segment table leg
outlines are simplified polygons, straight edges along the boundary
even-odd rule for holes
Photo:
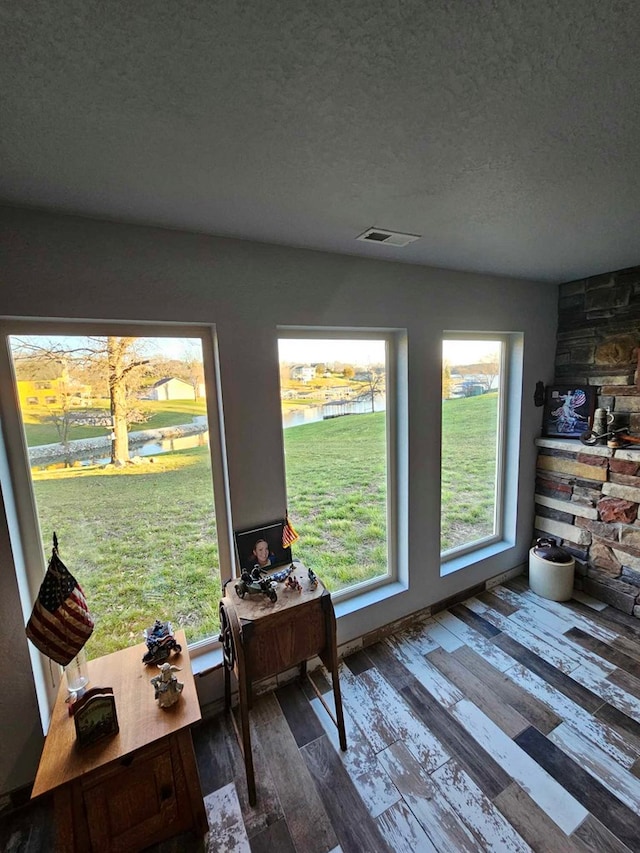
[[[238,661],[239,667],[238,677],[239,687],[239,705],[241,728],[242,749],[244,758],[247,781],[249,803],[253,806],[256,804],[256,791],[252,752],[249,719],[249,698],[247,688],[245,672],[240,669],[240,660]]]
[[[234,654],[234,666],[238,683],[240,723],[239,737],[243,754],[247,779],[248,797],[250,805],[254,806],[257,800],[251,743],[249,720],[249,710],[251,706],[251,683],[247,667],[247,662],[244,651],[243,638],[239,621],[234,609],[229,608],[229,625]]]
[[[231,704],[231,694],[230,675],[230,671],[228,667],[224,664],[224,690],[225,710],[229,711]]]
[[[323,594],[323,603],[325,618],[326,646],[320,656],[327,669],[331,672],[336,714],[336,722],[338,730],[341,750],[346,752],[347,746],[338,669],[338,662],[336,638],[336,623],[334,609],[328,592],[325,598]]]
[[[344,721],[341,694],[337,666],[336,667],[335,671],[332,671],[332,681],[336,713],[337,726],[339,735],[340,749],[346,752],[347,748],[346,733]]]
[[[184,728],[175,735],[176,741],[184,775],[184,781],[191,814],[192,827],[200,838],[210,831],[203,798],[194,750],[192,736],[190,730]]]

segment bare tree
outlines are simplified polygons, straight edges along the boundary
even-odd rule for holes
[[[189,381],[193,388],[194,394],[194,400],[198,400],[200,396],[200,389],[204,382],[204,370],[202,360],[202,349],[200,343],[192,340],[184,343],[181,361],[185,368]]]
[[[111,464],[123,464],[129,460],[127,414],[127,381],[131,372],[148,363],[148,359],[136,359],[133,354],[133,348],[136,338],[110,336],[106,337],[106,350],[111,417],[113,426],[111,448]]]
[[[28,338],[14,339],[16,365],[31,359],[40,365],[51,363],[59,366],[59,373],[63,375],[74,363],[95,374],[106,375],[109,394],[112,424],[111,443],[111,463],[124,464],[129,460],[127,415],[128,411],[127,392],[131,379],[135,372],[148,363],[148,359],[139,358],[134,347],[137,338],[112,336],[77,338],[78,346],[69,346],[70,338],[43,341],[39,336],[29,336]],[[68,435],[71,419],[64,410],[54,423],[63,443],[68,446]]]
[[[499,375],[500,369],[499,353],[495,352],[481,358],[480,364],[478,366],[477,374],[486,386],[487,391],[491,390],[495,379]]]
[[[385,389],[385,377],[384,368],[380,366],[368,366],[362,375],[363,386],[361,391],[356,399],[361,400],[370,400],[371,404],[371,411],[375,412],[375,398],[383,393]]]

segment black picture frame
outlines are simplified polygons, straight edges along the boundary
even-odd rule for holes
[[[580,384],[546,386],[542,433],[544,437],[571,438],[578,438],[583,432],[592,429],[596,398],[596,389],[592,386]]]
[[[292,559],[290,547],[284,548],[282,544],[282,539],[285,519],[262,526],[240,531],[234,531],[234,536],[238,569],[238,575],[244,570],[250,571],[259,564],[254,554],[254,549],[258,540],[265,540],[269,550],[269,565],[263,566],[266,570],[290,563]]]

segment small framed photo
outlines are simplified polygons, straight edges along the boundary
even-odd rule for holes
[[[119,729],[114,697],[112,688],[108,687],[101,688],[97,687],[88,691],[71,707],[74,718],[77,742],[80,747],[87,747],[107,737],[117,734]]]
[[[250,572],[256,567],[267,570],[271,568],[283,565],[291,562],[291,547],[284,548],[282,543],[285,520],[264,525],[265,526],[242,531],[235,531],[234,534],[238,563],[240,571],[246,570]]]
[[[548,437],[577,438],[592,427],[596,398],[596,388],[586,385],[553,385],[546,388],[542,435]]]

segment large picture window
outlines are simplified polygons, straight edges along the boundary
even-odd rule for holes
[[[505,390],[506,386],[507,338],[453,334],[444,338],[442,344],[442,438],[441,461],[441,551],[444,560],[479,547],[500,538],[502,522]]]
[[[77,326],[69,333],[13,329],[5,338],[18,408],[14,433],[21,432],[26,459],[23,465],[14,464],[13,479],[17,494],[31,492],[32,530],[22,527],[23,545],[34,559],[27,559],[27,570],[36,576],[30,579],[31,598],[42,576],[43,556],[50,554],[53,531],[57,534],[61,557],[83,588],[96,626],[86,648],[90,659],[142,641],[142,632],[160,617],[185,630],[190,645],[218,636],[217,604],[221,590],[208,417],[215,404],[207,401],[204,364],[211,361],[211,330],[163,337],[119,327],[119,335]]]
[[[332,593],[387,580],[391,575],[393,537],[390,522],[391,469],[389,447],[389,423],[392,413],[393,385],[389,363],[391,344],[384,336],[316,338],[298,334],[279,339],[281,395],[288,504],[300,538],[294,547],[295,554],[318,573]]]

